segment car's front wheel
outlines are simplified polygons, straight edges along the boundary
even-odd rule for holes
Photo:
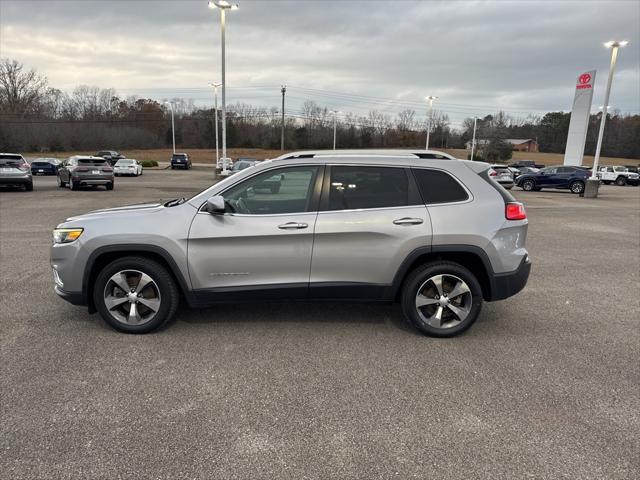
[[[93,296],[95,305],[104,320],[111,326],[117,330],[128,333],[149,333],[163,326],[171,320],[177,308],[179,300],[179,292],[171,275],[166,268],[156,261],[143,257],[131,256],[116,260],[109,264],[99,273],[94,285]]]
[[[521,184],[521,188],[525,191],[533,191],[535,187],[535,181],[529,179],[525,179]]]
[[[585,186],[584,182],[580,181],[575,181],[571,183],[569,189],[570,187],[571,192],[575,194],[580,194],[584,192]]]
[[[627,182],[625,177],[624,176],[620,176],[615,180],[616,185],[621,186],[625,186]]]
[[[461,333],[470,327],[476,320],[481,310],[483,299],[481,287],[476,277],[471,271],[459,264],[452,262],[441,261],[426,264],[413,271],[406,280],[402,294],[402,306],[404,315],[421,331],[429,336],[442,337],[450,337]]]

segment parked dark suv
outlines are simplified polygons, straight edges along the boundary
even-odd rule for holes
[[[114,186],[114,173],[113,169],[104,158],[91,156],[72,156],[62,164],[58,171],[57,180],[58,186],[61,188],[68,185],[71,190],[76,190],[83,186],[104,186],[108,190],[113,190]]]
[[[565,166],[556,166],[543,169],[536,173],[530,173],[521,175],[517,177],[515,184],[526,191],[538,191],[544,188],[569,189],[573,193],[580,194],[584,192],[586,180],[590,177],[591,172],[583,167]]]
[[[180,168],[186,169],[190,169],[192,165],[191,161],[189,158],[188,154],[184,153],[176,153],[172,155],[170,163],[171,165],[171,169]]]
[[[115,164],[118,160],[126,158],[125,156],[116,151],[99,151],[96,155],[96,156],[104,158],[111,166],[115,165]]]

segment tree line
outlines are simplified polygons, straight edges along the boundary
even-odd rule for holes
[[[34,70],[28,70],[17,60],[1,59],[0,64],[0,151],[52,151],[89,150],[105,148],[126,149],[160,148],[170,146],[172,141],[170,109],[165,103],[150,98],[121,97],[114,89],[83,85],[78,86],[70,93],[50,86],[46,78]],[[424,148],[428,121],[409,108],[393,115],[374,109],[364,115],[351,113],[341,114],[335,119],[339,148]],[[537,140],[541,152],[564,153],[570,116],[568,112],[550,112],[542,116],[514,117],[502,111],[477,119],[477,138],[490,141],[483,154],[490,159],[510,158],[511,147],[504,141],[509,138],[532,138]],[[236,103],[227,107],[227,147],[279,149],[282,123],[279,109]],[[285,149],[328,148],[332,147],[334,114],[330,109],[308,99],[297,112],[285,112]],[[172,97],[176,128],[176,144],[182,148],[211,148],[215,146],[214,127],[215,111],[211,108],[197,108],[192,101]],[[601,154],[615,157],[640,158],[640,115],[631,115],[613,111],[608,116]],[[460,127],[453,128],[446,112],[434,110],[431,123],[430,148],[463,148],[472,137],[474,118],[466,118]],[[591,115],[585,153],[594,154],[600,114]]]

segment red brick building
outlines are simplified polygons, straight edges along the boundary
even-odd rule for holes
[[[506,141],[512,144],[514,152],[515,151],[534,152],[538,152],[539,150],[537,141],[534,139],[507,139]]]

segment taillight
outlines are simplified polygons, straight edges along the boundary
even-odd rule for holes
[[[77,167],[72,171],[77,172],[85,172],[89,171],[89,168],[85,167]]]
[[[498,175],[497,171],[496,171],[492,169],[491,169],[489,173],[489,176],[496,176]]]
[[[505,209],[505,216],[507,220],[523,220],[527,218],[526,212],[523,204],[519,202],[511,202],[506,204]]]
[[[24,164],[20,164],[18,167],[19,170],[24,171],[29,171],[30,169],[30,165],[26,163]]]
[[[103,167],[102,170],[104,172],[112,172],[113,170],[113,168],[109,167]]]

